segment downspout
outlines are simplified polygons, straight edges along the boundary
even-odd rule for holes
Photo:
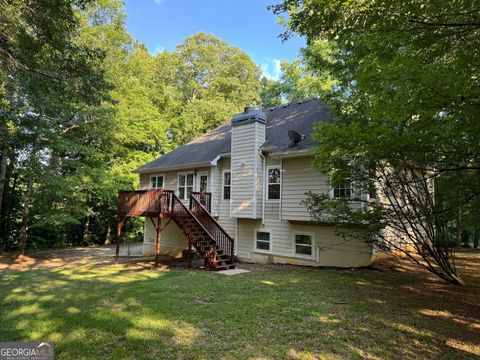
[[[261,150],[259,150],[259,154],[262,159],[262,208],[262,225],[266,224],[265,223],[265,205],[266,185],[266,159]]]
[[[279,221],[282,221],[283,216],[282,212],[283,212],[283,171],[283,159],[280,159],[280,190],[279,209]]]

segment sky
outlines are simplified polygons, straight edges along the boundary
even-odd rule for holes
[[[276,80],[280,75],[280,60],[286,60],[290,61],[298,57],[299,49],[305,45],[304,38],[294,37],[285,42],[277,37],[284,31],[284,27],[277,23],[277,17],[267,10],[268,5],[279,3],[279,0],[124,0],[126,5],[127,19],[127,29],[136,40],[145,44],[152,55],[164,50],[172,50],[187,37],[201,31],[212,34],[234,46],[238,47],[248,54],[262,69],[265,76]]]

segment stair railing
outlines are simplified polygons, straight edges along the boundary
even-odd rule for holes
[[[206,234],[210,241],[208,248],[203,246],[198,243],[192,242],[192,245],[199,251],[200,255],[208,260],[211,266],[215,263],[214,260],[217,245],[215,239],[199,220],[183,203],[175,194],[174,192],[170,192],[171,200],[171,207],[170,214],[174,220],[178,225],[179,218],[183,217],[187,217],[191,219],[195,222],[195,225],[199,228]]]
[[[191,192],[191,196],[193,196],[198,202],[204,206],[209,213],[211,213],[211,204],[212,194],[209,192]]]
[[[194,216],[199,221],[212,237],[215,241],[218,249],[223,250],[224,254],[229,255],[233,265],[234,255],[234,241],[217,221],[213,217],[210,213],[197,199],[194,195],[190,195],[190,209]]]

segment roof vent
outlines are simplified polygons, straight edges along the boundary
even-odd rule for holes
[[[288,135],[290,139],[292,142],[290,146],[292,148],[294,147],[303,140],[305,139],[305,135],[302,135],[297,132],[293,130],[289,130],[288,133]]]

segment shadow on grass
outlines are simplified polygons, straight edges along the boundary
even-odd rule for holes
[[[58,358],[294,358],[337,357],[468,358],[479,354],[479,309],[475,299],[478,294],[478,282],[470,288],[456,288],[417,274],[394,272],[382,273],[366,270],[348,272],[323,269],[297,269],[261,271],[230,277],[208,272],[182,269],[155,271],[129,267],[84,267],[74,269],[60,268],[0,274],[0,336],[2,340],[39,340],[56,342]]]

